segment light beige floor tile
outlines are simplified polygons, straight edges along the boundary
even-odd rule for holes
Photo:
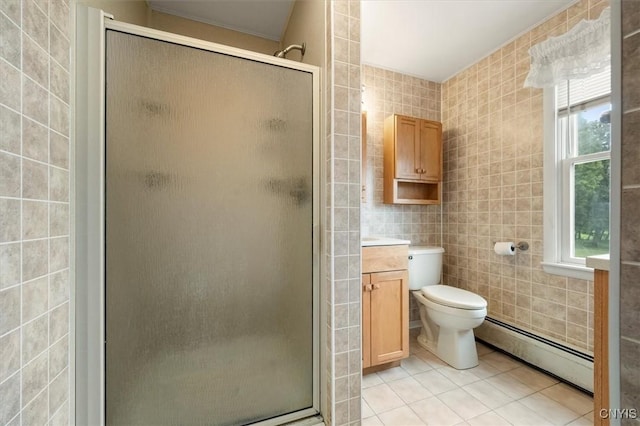
[[[502,353],[494,351],[481,357],[482,360],[488,363],[495,368],[503,372],[511,370],[519,367],[523,365],[523,364]]]
[[[415,375],[412,377],[415,379],[422,385],[435,395],[452,390],[457,388],[458,386],[450,380],[438,372],[438,370],[431,370],[426,372]]]
[[[363,375],[362,378],[362,384],[361,384],[363,389],[373,386],[378,385],[383,383],[382,379],[376,374],[378,373],[369,373],[371,374]]]
[[[369,417],[376,415],[364,399],[362,399],[361,412],[361,416],[363,419]]]
[[[559,382],[555,379],[528,366],[523,366],[509,371],[508,374],[524,383],[531,388],[537,391],[545,389]]]
[[[388,384],[397,395],[406,403],[410,403],[433,396],[433,394],[412,377],[408,377],[406,378],[391,382]]]
[[[427,424],[422,421],[412,409],[407,406],[403,406],[383,413],[378,416],[384,425],[389,426],[424,426]]]
[[[508,404],[495,410],[498,415],[506,420],[513,425],[518,426],[548,426],[553,424],[517,401],[513,402]]]
[[[585,417],[581,417],[568,424],[568,426],[593,426],[593,421],[590,419]]]
[[[460,417],[466,420],[487,412],[491,409],[485,405],[480,401],[464,390],[464,389],[459,388],[439,395],[438,398],[448,406]]]
[[[480,378],[485,379],[496,375],[502,373],[502,371],[492,366],[492,365],[480,358],[478,366],[470,369],[468,371],[474,374]]]
[[[454,383],[459,386],[463,386],[480,380],[481,379],[469,370],[459,370],[452,367],[447,366],[440,369],[437,371],[446,377]]]
[[[473,426],[510,426],[511,424],[506,420],[493,411],[491,411],[470,419],[466,421]]]
[[[485,355],[489,353],[494,352],[494,350],[487,346],[479,342],[476,342],[476,345],[477,353],[479,357]]]
[[[433,368],[424,361],[416,356],[413,355],[401,361],[401,366],[405,371],[411,375],[430,370]]]
[[[374,412],[374,413],[379,414],[386,411],[406,405],[387,384],[381,384],[364,389],[363,388],[362,395],[365,401]]]
[[[389,382],[397,380],[408,377],[410,375],[401,367],[396,367],[381,371],[377,373],[380,378],[385,382]]]
[[[536,393],[520,400],[519,401],[521,404],[534,411],[550,422],[557,425],[564,425],[579,418],[581,415],[561,405],[557,402],[540,393]]]
[[[362,426],[384,426],[383,424],[377,416],[373,416],[362,420]]]
[[[584,415],[592,411],[594,407],[593,398],[586,394],[564,383],[559,383],[541,391],[541,393],[552,399],[575,412]]]
[[[437,356],[430,352],[425,350],[421,352],[416,353],[416,356],[427,363],[433,368],[436,369],[448,366],[448,364],[437,357]]]
[[[494,409],[507,404],[513,401],[512,397],[498,389],[487,381],[480,381],[462,387],[473,396],[490,408]]]
[[[531,394],[535,392],[535,391],[518,380],[506,373],[504,373],[488,378],[486,381],[504,393],[516,400]]]
[[[445,404],[436,397],[432,397],[425,400],[418,401],[414,403],[410,404],[410,408],[425,422],[429,425],[446,426],[456,425],[464,420],[455,413]]]

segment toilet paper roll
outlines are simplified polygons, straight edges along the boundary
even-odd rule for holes
[[[496,242],[494,248],[495,253],[499,255],[515,255],[515,246],[513,242]]]

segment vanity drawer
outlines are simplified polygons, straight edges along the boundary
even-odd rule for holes
[[[408,268],[408,245],[393,245],[391,246],[371,246],[362,248],[362,273],[381,272],[385,271],[404,270]]]

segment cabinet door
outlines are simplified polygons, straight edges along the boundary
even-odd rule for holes
[[[371,336],[370,320],[371,314],[370,310],[371,278],[371,274],[362,274],[362,353],[363,369],[371,366],[370,338]]]
[[[414,118],[402,116],[395,116],[395,178],[402,179],[420,179],[421,175],[420,152],[420,120]]]
[[[407,357],[409,353],[408,304],[408,274],[407,270],[376,273],[371,273],[370,310],[370,348],[371,365],[386,363]]]
[[[432,181],[441,181],[442,158],[441,147],[441,129],[438,124],[426,121],[421,121],[420,142],[420,165],[418,166],[422,172],[420,179]]]

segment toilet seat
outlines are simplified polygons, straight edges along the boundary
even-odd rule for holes
[[[484,309],[488,306],[486,300],[477,294],[458,288],[446,285],[434,285],[430,286],[421,287],[421,293],[429,300],[435,303],[459,309],[474,310]]]

